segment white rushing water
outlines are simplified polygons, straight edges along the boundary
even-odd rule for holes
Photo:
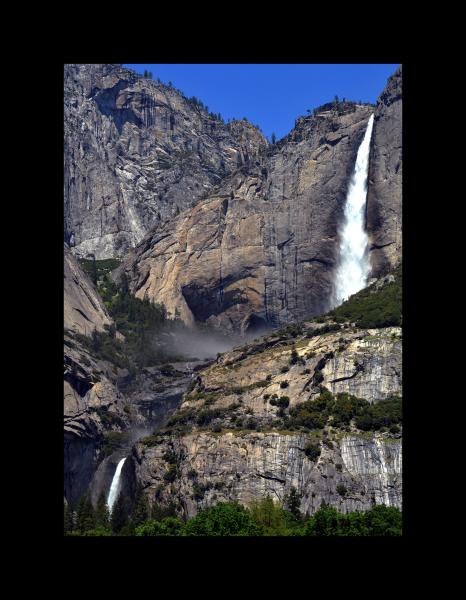
[[[107,502],[110,512],[111,512],[114,504],[119,494],[121,470],[126,459],[126,458],[121,459],[118,464],[113,478],[108,496]]]
[[[370,269],[369,259],[367,249],[367,234],[365,230],[365,210],[367,194],[367,182],[370,145],[374,118],[372,114],[369,119],[363,140],[358,150],[354,171],[349,186],[346,199],[343,224],[340,234],[339,260],[336,272],[333,299],[333,306],[338,306],[350,296],[365,287]]]

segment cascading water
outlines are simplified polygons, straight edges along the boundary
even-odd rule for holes
[[[120,481],[121,471],[124,463],[127,457],[121,459],[118,464],[113,478],[108,496],[107,502],[110,512],[111,512],[114,504],[118,496],[120,485]]]
[[[339,260],[336,272],[334,290],[332,301],[334,307],[339,305],[353,294],[365,287],[370,269],[370,265],[367,250],[367,234],[365,230],[365,210],[367,194],[367,183],[370,145],[374,118],[372,114],[369,119],[363,140],[358,150],[354,171],[349,186],[346,199],[343,227],[340,232]]]

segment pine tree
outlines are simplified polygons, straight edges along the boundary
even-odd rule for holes
[[[96,522],[96,526],[104,529],[108,529],[110,524],[110,515],[109,510],[104,492],[102,492],[98,500],[95,514]]]
[[[89,530],[95,528],[95,516],[93,507],[89,495],[85,493],[80,499],[77,508],[77,518],[76,529],[81,533]]]
[[[114,533],[119,533],[127,523],[127,519],[125,507],[125,502],[122,494],[121,493],[112,508],[110,523],[111,521],[111,528]]]
[[[74,527],[74,523],[73,512],[72,508],[69,504],[65,502],[64,505],[64,531],[65,533],[69,533],[73,531]]]
[[[135,527],[143,523],[149,519],[149,507],[147,497],[143,492],[143,488],[141,484],[139,484],[136,491],[135,498],[135,502],[132,517],[132,523],[134,527]]]
[[[294,487],[292,487],[289,494],[285,500],[285,506],[293,515],[297,520],[301,519],[300,505],[301,503],[301,496]]]
[[[148,72],[145,68],[143,75],[144,78],[147,78],[148,76]]]
[[[271,138],[271,143],[274,144],[276,143],[276,134],[273,132],[272,131]]]

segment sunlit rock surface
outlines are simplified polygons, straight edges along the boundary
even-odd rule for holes
[[[176,89],[139,76],[131,70],[110,64],[67,64],[65,68],[64,93],[65,128],[64,149],[65,239],[76,255],[94,254],[98,259],[121,256],[138,243],[151,228],[177,214],[211,192],[224,176],[253,160],[259,149],[268,145],[260,132],[246,121],[235,121],[229,126],[191,103]]]

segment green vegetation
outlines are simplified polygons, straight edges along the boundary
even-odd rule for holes
[[[289,406],[290,400],[288,396],[282,396],[278,398],[273,398],[270,400],[270,404],[282,408],[286,408]]]
[[[387,399],[363,407],[360,413],[357,417],[355,423],[358,428],[364,431],[375,431],[384,428],[388,428],[391,433],[399,433],[399,426],[402,422],[402,406],[401,397],[394,396]]]
[[[347,488],[342,484],[338,484],[336,488],[336,490],[342,497],[346,496],[347,492]]]
[[[347,321],[354,322],[357,327],[364,328],[378,328],[390,326],[401,326],[402,322],[402,281],[401,264],[394,272],[394,281],[386,284],[378,290],[371,286],[360,291],[352,296],[340,306],[329,312],[326,317],[331,318],[340,323]]]
[[[402,399],[398,395],[371,404],[365,400],[346,393],[340,393],[335,396],[325,389],[315,399],[306,401],[290,409],[290,416],[286,423],[288,429],[303,429],[308,430],[323,429],[327,424],[337,428],[348,428],[351,424],[363,431],[375,431],[383,429],[388,429],[393,426],[399,426],[402,422]]]
[[[104,432],[104,439],[105,437],[104,446],[104,456],[109,456],[116,450],[124,446],[127,442],[129,438],[129,434],[125,432],[112,431]]]
[[[402,536],[402,515],[399,509],[381,505],[375,506],[366,512],[341,513],[323,503],[319,510],[311,516],[303,516],[299,510],[301,497],[293,487],[282,504],[276,503],[269,496],[252,502],[247,508],[236,502],[220,502],[213,506],[200,510],[194,518],[184,520],[176,515],[175,506],[162,507],[155,502],[150,510],[146,500],[142,499],[142,490],[138,487],[136,503],[130,512],[122,496],[117,499],[109,521],[106,505],[100,500],[95,512],[87,496],[81,499],[75,511],[65,504],[64,517],[65,536],[123,536],[131,535],[141,537],[172,536],[390,536]],[[202,490],[209,489],[211,485],[198,486],[198,494],[203,497]]]
[[[96,260],[92,258],[90,259],[77,259],[84,272],[86,272],[94,283],[96,286],[100,282],[121,264],[121,259],[112,259]]]
[[[161,373],[168,376],[175,374],[174,368],[167,362],[186,358],[176,353],[171,347],[171,335],[165,335],[187,328],[179,318],[169,319],[163,306],[153,303],[146,297],[142,299],[137,298],[130,293],[128,276],[122,272],[118,286],[110,277],[110,273],[120,262],[114,258],[102,261],[81,260],[81,265],[93,278],[110,316],[114,319],[114,324],[106,325],[103,332],[94,331],[88,336],[73,332],[68,333],[87,350],[91,356],[98,360],[106,361],[128,372],[127,386],[136,380],[138,374],[143,368],[162,363]],[[203,333],[210,333],[207,326],[197,328]],[[66,340],[67,345],[72,347],[72,342]],[[118,331],[123,337],[117,336]]]
[[[321,452],[320,446],[318,446],[310,442],[306,445],[304,452],[305,451],[306,456],[312,461],[315,462],[318,458],[320,456]]]

